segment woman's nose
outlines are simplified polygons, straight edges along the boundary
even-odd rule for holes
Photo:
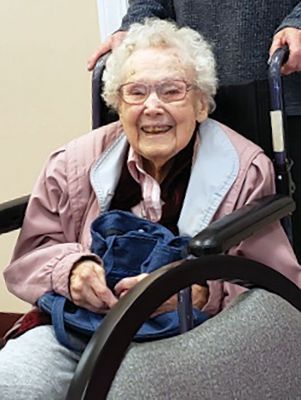
[[[162,112],[163,110],[163,104],[162,102],[155,91],[152,91],[144,103],[145,108],[145,112]]]

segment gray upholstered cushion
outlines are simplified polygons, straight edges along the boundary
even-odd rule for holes
[[[301,314],[284,300],[263,290],[258,289],[243,294],[225,310],[199,327],[181,336],[144,344],[132,344],[120,368],[111,388],[108,399],[143,400],[169,399],[176,400],[210,399],[214,400],[225,399],[301,399]]]

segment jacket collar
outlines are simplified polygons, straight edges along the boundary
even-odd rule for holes
[[[190,178],[178,224],[180,234],[192,236],[198,233],[209,224],[218,208],[237,177],[239,169],[239,157],[236,150],[227,135],[218,123],[209,119],[200,125],[198,133],[200,137],[200,144],[194,156],[193,164]],[[128,147],[128,143],[124,132],[118,138],[100,157],[91,169],[90,180],[98,200],[101,213],[108,210],[111,201],[120,176],[123,163]]]
[[[90,181],[96,195],[100,209],[100,214],[108,210],[121,174],[121,170],[123,166],[124,159],[129,145],[126,137],[123,132],[100,157],[92,167],[90,173]]]
[[[215,213],[237,177],[239,169],[239,157],[237,152],[227,135],[218,123],[208,118],[199,128],[200,142],[199,148],[195,156],[190,178],[178,224],[180,234],[192,236],[198,233],[210,223]]]

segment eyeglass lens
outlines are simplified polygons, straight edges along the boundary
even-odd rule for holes
[[[161,100],[167,103],[180,100],[184,98],[186,94],[187,90],[187,86],[186,82],[178,80],[172,80],[168,81],[164,81],[153,85],[148,85],[144,83],[129,83],[121,86],[120,91],[121,96],[126,103],[133,104],[139,104],[144,102],[150,94],[153,88],[154,88],[157,95]]]

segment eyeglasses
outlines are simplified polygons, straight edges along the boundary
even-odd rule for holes
[[[138,105],[144,103],[149,96],[152,91],[155,90],[157,97],[165,103],[169,103],[179,101],[184,99],[188,91],[192,89],[195,85],[189,84],[182,80],[166,80],[150,85],[145,83],[139,82],[132,82],[121,85],[118,90],[119,95],[124,102],[131,105]]]

